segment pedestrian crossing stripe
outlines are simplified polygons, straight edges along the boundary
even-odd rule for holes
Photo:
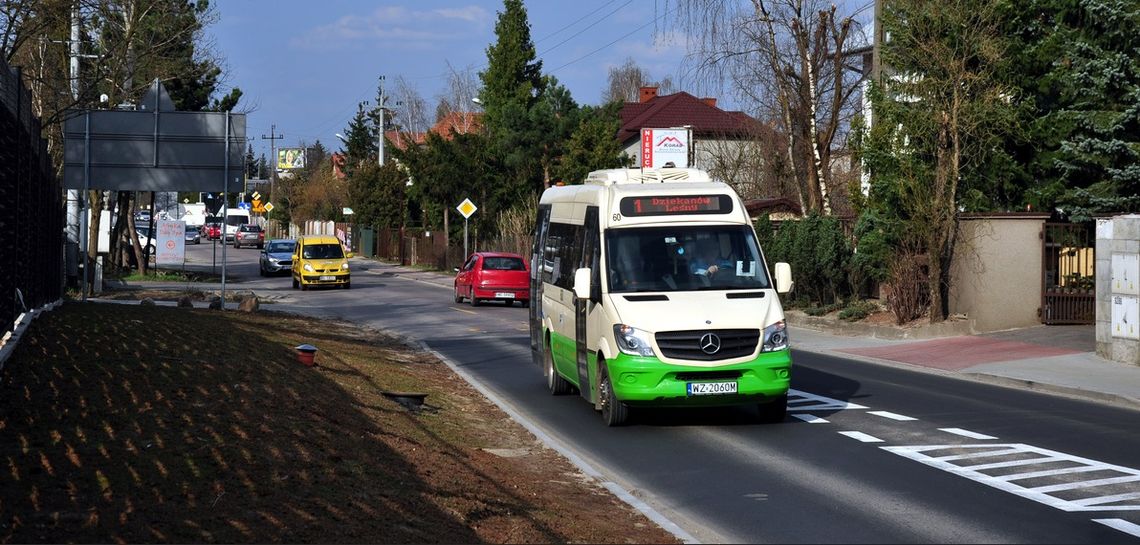
[[[860,405],[792,389],[788,392],[787,412],[804,412],[820,410],[828,410],[835,411],[849,409],[866,409],[867,407]]]
[[[1064,511],[1126,511],[1140,510],[1140,470],[1106,463],[1023,444],[1001,444],[989,443],[960,445],[890,446],[880,448],[907,458]]]

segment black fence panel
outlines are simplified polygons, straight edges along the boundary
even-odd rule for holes
[[[55,176],[47,146],[41,135],[41,124],[32,112],[30,95],[23,83],[19,72],[0,60],[0,336],[11,330],[20,314],[61,299],[63,284],[63,195],[60,182]]]

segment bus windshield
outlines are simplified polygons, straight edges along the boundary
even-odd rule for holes
[[[709,290],[765,289],[772,287],[752,229],[742,225],[708,226],[678,225],[679,226],[611,229],[606,234],[606,269],[610,292],[659,292]]]

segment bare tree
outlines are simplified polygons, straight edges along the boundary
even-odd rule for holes
[[[843,136],[854,112],[852,100],[863,75],[847,67],[848,51],[861,34],[853,31],[858,24],[852,16],[838,14],[838,7],[819,0],[664,0],[676,4],[680,21],[692,35],[701,36],[694,53],[699,74],[710,80],[730,80],[741,98],[758,112],[769,112],[787,138],[785,152],[791,172],[798,184],[798,194],[803,209],[831,213],[829,189],[838,185],[832,180],[831,155],[836,147],[843,145]]]
[[[769,124],[757,122],[744,134],[721,135],[701,140],[699,152],[711,175],[730,184],[743,199],[793,196],[797,190],[791,177],[788,162],[783,154],[785,137]]]
[[[398,105],[394,115],[400,128],[401,132],[412,133],[424,133],[430,126],[426,103],[416,87],[401,75],[396,80],[396,86],[394,97]]]
[[[642,86],[657,86],[659,94],[670,94],[674,92],[674,86],[671,77],[665,76],[659,81],[653,82],[647,72],[640,67],[632,57],[627,57],[622,65],[610,68],[608,72],[608,83],[603,92],[603,102],[619,101],[624,102],[635,102],[639,100],[639,91]]]
[[[479,81],[476,71],[470,67],[458,70],[448,62],[448,80],[443,94],[439,96],[436,109],[436,122],[455,112],[466,114],[472,110],[475,105],[474,100],[479,94]],[[459,121],[461,125],[455,128],[460,132],[467,132],[472,128],[472,121],[469,115],[461,115]]]

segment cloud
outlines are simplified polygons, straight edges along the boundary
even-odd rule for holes
[[[382,45],[388,50],[446,49],[448,43],[466,40],[471,36],[484,33],[489,26],[492,16],[483,7],[475,6],[419,10],[398,6],[384,6],[365,14],[354,14],[343,16],[331,23],[315,26],[290,40],[290,46],[296,49],[330,51]]]

